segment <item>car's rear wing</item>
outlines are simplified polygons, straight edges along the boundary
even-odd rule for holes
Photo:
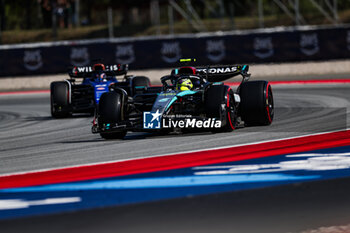
[[[216,66],[200,67],[196,67],[197,74],[204,76],[209,82],[220,82],[228,79],[238,75],[242,75],[244,79],[245,78],[249,78],[250,74],[248,73],[249,67],[248,65],[224,65],[220,66]]]
[[[94,68],[95,64],[94,66],[78,66],[74,67],[68,71],[69,76],[73,78],[82,78],[87,77],[91,75],[96,71]],[[122,64],[124,65],[118,64],[115,64],[111,65],[102,65],[104,66],[104,70],[99,70],[102,71],[108,76],[112,76],[123,75],[127,74],[128,68],[128,64]]]

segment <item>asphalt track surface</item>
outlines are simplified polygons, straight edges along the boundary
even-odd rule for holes
[[[49,94],[13,95],[0,96],[0,175],[62,167],[121,160],[165,154],[258,142],[345,129],[349,127],[347,114],[350,106],[350,85],[288,85],[286,86],[273,86],[276,112],[273,124],[267,127],[240,128],[231,133],[199,133],[161,136],[145,133],[128,133],[126,139],[106,141],[90,132],[92,118],[78,116],[68,119],[52,119],[49,112]],[[1,232],[140,232],[296,232],[317,227],[348,224],[350,217],[350,179],[341,179],[254,190],[235,192],[141,204],[29,218],[0,222]]]
[[[348,125],[347,112],[350,105],[350,85],[344,84],[340,85],[315,85],[273,86],[275,105],[275,118],[272,126],[262,127],[254,127],[240,128],[231,133],[224,133],[216,134],[208,133],[172,134],[164,136],[147,133],[128,133],[124,140],[104,140],[98,135],[91,133],[92,116],[77,116],[67,119],[52,119],[49,110],[49,94],[11,95],[0,96],[0,175],[72,166],[130,159],[212,148],[230,146],[324,132],[346,129]]]

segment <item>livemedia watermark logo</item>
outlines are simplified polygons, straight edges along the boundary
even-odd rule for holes
[[[166,115],[162,116],[158,109],[156,112],[144,112],[143,119],[143,129],[163,129],[178,128],[182,129],[191,128],[204,129],[217,128],[221,128],[222,124],[220,120],[213,118],[205,118],[205,119],[193,117],[190,115]]]

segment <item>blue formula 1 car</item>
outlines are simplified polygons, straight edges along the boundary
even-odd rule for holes
[[[128,65],[105,65],[101,63],[97,63],[92,66],[80,67],[74,67],[69,73],[70,79],[52,82],[50,87],[51,97],[51,115],[55,118],[62,118],[70,116],[74,113],[87,113],[94,114],[95,110],[98,105],[100,98],[103,93],[108,92],[111,85],[116,86],[124,90],[128,95],[133,96],[138,86],[147,87],[151,84],[149,78],[142,76],[137,76],[127,75]],[[116,76],[124,75],[122,80],[118,81]],[[81,83],[77,83],[77,79],[82,79]]]
[[[103,139],[119,139],[124,137],[128,131],[161,131],[165,132],[178,131],[192,131],[196,129],[207,130],[215,132],[228,132],[233,130],[239,125],[251,126],[256,125],[271,125],[274,115],[274,107],[272,91],[271,87],[267,81],[249,81],[248,65],[229,65],[225,66],[194,67],[186,66],[172,70],[171,75],[161,77],[162,87],[140,87],[135,95],[131,97],[122,89],[116,86],[111,85],[111,91],[102,95],[99,104],[99,108],[93,121],[92,132],[100,134]],[[222,81],[240,74],[243,78],[241,83],[236,90],[226,85]]]

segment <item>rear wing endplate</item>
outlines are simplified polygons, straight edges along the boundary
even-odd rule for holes
[[[250,76],[249,72],[248,74],[249,66],[247,65],[224,65],[220,66],[216,66],[200,67],[196,67],[197,73],[200,75],[205,76],[208,81],[211,82],[220,82],[228,79],[238,75],[242,75],[244,79],[248,79]]]

